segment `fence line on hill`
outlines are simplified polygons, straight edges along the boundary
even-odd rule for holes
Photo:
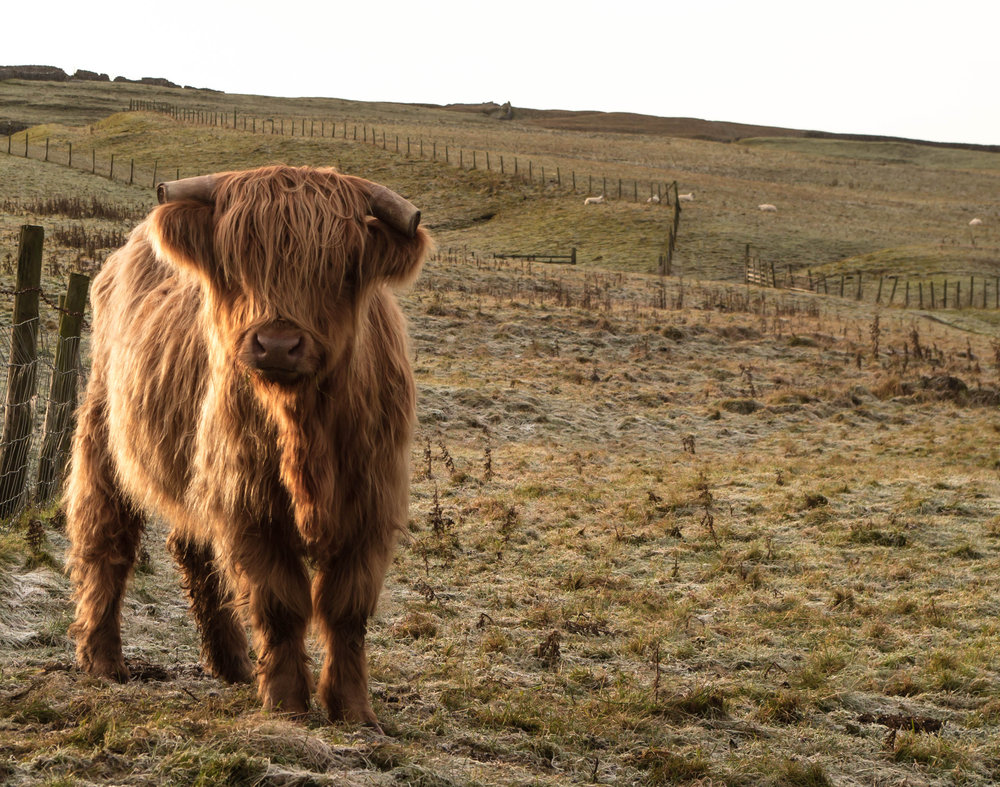
[[[654,206],[670,207],[671,182],[581,173],[571,170],[564,173],[560,166],[546,168],[530,158],[484,150],[472,150],[422,138],[387,134],[366,123],[320,119],[273,117],[263,118],[237,112],[222,112],[187,108],[163,102],[146,102],[132,99],[128,111],[150,111],[168,115],[181,122],[261,134],[276,135],[307,136],[325,138],[336,138],[380,147],[384,150],[439,162],[468,170],[480,170],[519,180],[549,190],[592,195],[599,190],[609,200],[644,202]],[[37,140],[28,129],[7,135],[5,148],[8,155],[55,163],[106,177],[110,180],[131,185],[148,183],[152,189],[160,180],[181,179],[181,168],[155,159],[151,161],[117,153],[99,152],[95,146],[74,149],[73,142],[55,146],[49,137]]]
[[[0,351],[5,352],[8,362],[0,370],[1,412],[3,429],[0,438],[0,525],[10,522],[33,504],[45,504],[58,494],[69,453],[80,380],[84,373],[80,360],[80,346],[85,327],[84,319],[90,278],[81,274],[70,274],[66,293],[55,304],[41,287],[43,227],[25,224],[20,231],[15,289],[0,292],[13,298],[9,322],[0,318]],[[58,333],[50,340],[46,333],[39,305],[43,303],[59,317]]]
[[[777,273],[774,262],[763,262],[747,243],[744,255],[744,280],[747,284],[850,298],[857,301],[870,300],[878,305],[925,309],[1000,309],[1000,276],[936,277],[903,278],[895,275],[865,273],[859,270],[852,273],[826,274],[815,274],[810,270],[795,272],[789,265],[784,272]]]
[[[98,153],[98,149],[92,146],[81,151],[78,145],[75,151],[72,142],[56,147],[49,137],[39,142],[25,130],[8,136],[6,148],[7,155],[65,166],[107,178],[112,181],[131,185],[148,183],[151,189],[161,180],[181,178],[181,171],[179,167],[167,168],[156,159],[151,163],[113,153]]]
[[[152,102],[132,99],[128,111],[146,111],[166,114],[181,122],[242,131],[253,134],[284,135],[305,137],[336,138],[375,146],[385,150],[473,170],[481,170],[519,179],[525,182],[571,193],[595,194],[595,184],[601,183],[600,193],[606,198],[665,206],[670,204],[669,182],[582,173],[556,166],[555,172],[537,164],[530,158],[480,149],[470,149],[416,136],[389,134],[371,124],[325,118],[271,116],[263,117],[240,112],[190,108],[163,102]],[[585,181],[588,187],[584,192],[580,190]]]

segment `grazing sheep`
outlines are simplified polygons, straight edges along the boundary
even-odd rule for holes
[[[766,203],[758,205],[759,210],[765,212],[777,212],[777,208],[775,205]]]
[[[660,202],[660,198],[658,195],[654,194],[649,197],[646,201],[648,203],[657,204]]]
[[[326,652],[317,692],[331,719],[378,725],[368,697],[365,634],[391,558],[394,536],[407,525],[410,444],[415,394],[402,315],[390,288],[414,279],[430,244],[415,207],[385,187],[328,169],[275,166],[159,184],[161,202],[105,265],[93,284],[93,368],[79,416],[65,498],[76,611],[72,632],[80,667],[93,675],[126,681],[129,674],[122,653],[120,613],[147,516],[158,515],[172,526],[168,544],[179,565],[201,635],[203,660],[216,676],[232,683],[256,679],[264,707],[296,714],[308,711],[313,680],[303,637],[314,620]],[[240,611],[246,611],[255,633],[256,667],[251,663]]]
[[[587,197],[584,201],[583,205],[598,204],[602,204],[605,202],[605,198],[603,194],[596,197]]]
[[[677,197],[678,201],[694,201],[695,198],[693,193],[686,193],[684,194],[679,194]]]
[[[982,220],[978,218],[973,218],[969,223],[970,226],[979,226],[983,224]]]

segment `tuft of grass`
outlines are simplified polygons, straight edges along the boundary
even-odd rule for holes
[[[663,749],[650,749],[643,752],[635,758],[635,765],[647,773],[647,784],[653,786],[683,785],[713,777],[713,771],[711,764],[700,751],[679,752]]]
[[[654,713],[668,718],[675,721],[681,721],[691,717],[703,718],[707,719],[725,717],[728,712],[729,700],[727,694],[721,686],[706,683],[696,685],[678,694],[666,697],[654,706]]]

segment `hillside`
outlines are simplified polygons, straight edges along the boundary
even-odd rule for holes
[[[676,273],[697,278],[740,281],[746,244],[765,262],[800,277],[817,268],[830,275],[856,272],[858,257],[888,261],[876,275],[899,275],[889,261],[909,255],[921,264],[905,266],[910,276],[934,279],[939,289],[948,276],[965,279],[994,275],[992,260],[1000,253],[999,154],[982,150],[936,147],[906,142],[875,142],[783,136],[751,137],[729,145],[662,134],[556,130],[537,126],[532,119],[499,120],[479,111],[321,99],[279,99],[125,83],[33,83],[13,81],[1,83],[0,118],[17,116],[34,127],[27,132],[37,146],[49,139],[55,160],[65,160],[67,144],[107,162],[113,152],[120,162],[134,159],[146,179],[157,161],[161,173],[190,173],[271,162],[336,163],[346,170],[383,174],[447,218],[432,219],[440,244],[491,254],[501,252],[567,253],[576,246],[580,263],[606,269],[653,271],[662,251],[670,211],[644,202],[650,192],[662,194],[673,181],[696,197],[683,213],[674,267]],[[108,118],[131,101],[162,101],[187,111],[260,120],[256,132],[178,123],[163,117]],[[608,190],[609,204],[584,210],[582,197]],[[380,145],[354,144],[348,134],[379,134]],[[286,127],[286,135],[259,133],[271,120]],[[11,151],[22,151],[24,131],[11,137]],[[758,203],[777,204],[778,214],[760,214]],[[985,224],[972,234],[967,222],[980,217]],[[338,138],[315,139],[321,126],[327,136],[336,127]],[[36,146],[32,156],[42,157],[45,149]],[[301,137],[309,118],[310,137]]]
[[[897,142],[927,146],[1000,152],[1000,145],[979,145],[959,143],[945,143],[863,134],[837,134],[815,130],[805,130],[681,117],[660,117],[631,113],[512,107],[510,103],[483,102],[474,104],[456,103],[442,106],[430,104],[398,105],[479,114],[494,118],[513,120],[552,129],[604,133],[648,134],[723,142],[732,142],[755,137],[784,137],[834,139],[869,142]],[[112,82],[110,75],[83,70],[70,74],[57,67],[45,66],[0,66],[0,81],[19,81],[59,83]],[[119,75],[114,77],[114,83],[128,83],[167,88],[181,88],[164,77],[131,78]],[[21,130],[28,124],[22,111],[12,110],[7,118],[0,112],[0,132],[8,133],[9,129]],[[221,91],[183,86],[187,93],[213,93],[221,96]],[[53,114],[44,121],[53,122],[59,119]],[[348,102],[359,106],[366,102]],[[300,106],[303,99],[294,99]]]

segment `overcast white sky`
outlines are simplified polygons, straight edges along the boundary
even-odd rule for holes
[[[179,83],[240,93],[433,103],[511,101],[515,107],[624,111],[841,132],[886,135],[943,141],[1000,144],[1000,4],[997,0],[840,0],[823,4],[812,0],[574,0],[509,0],[486,4],[455,0],[357,0],[353,2],[284,0],[177,0],[143,3],[127,0],[22,2],[5,3],[0,32],[0,65],[43,64],[130,77],[159,76]]]

